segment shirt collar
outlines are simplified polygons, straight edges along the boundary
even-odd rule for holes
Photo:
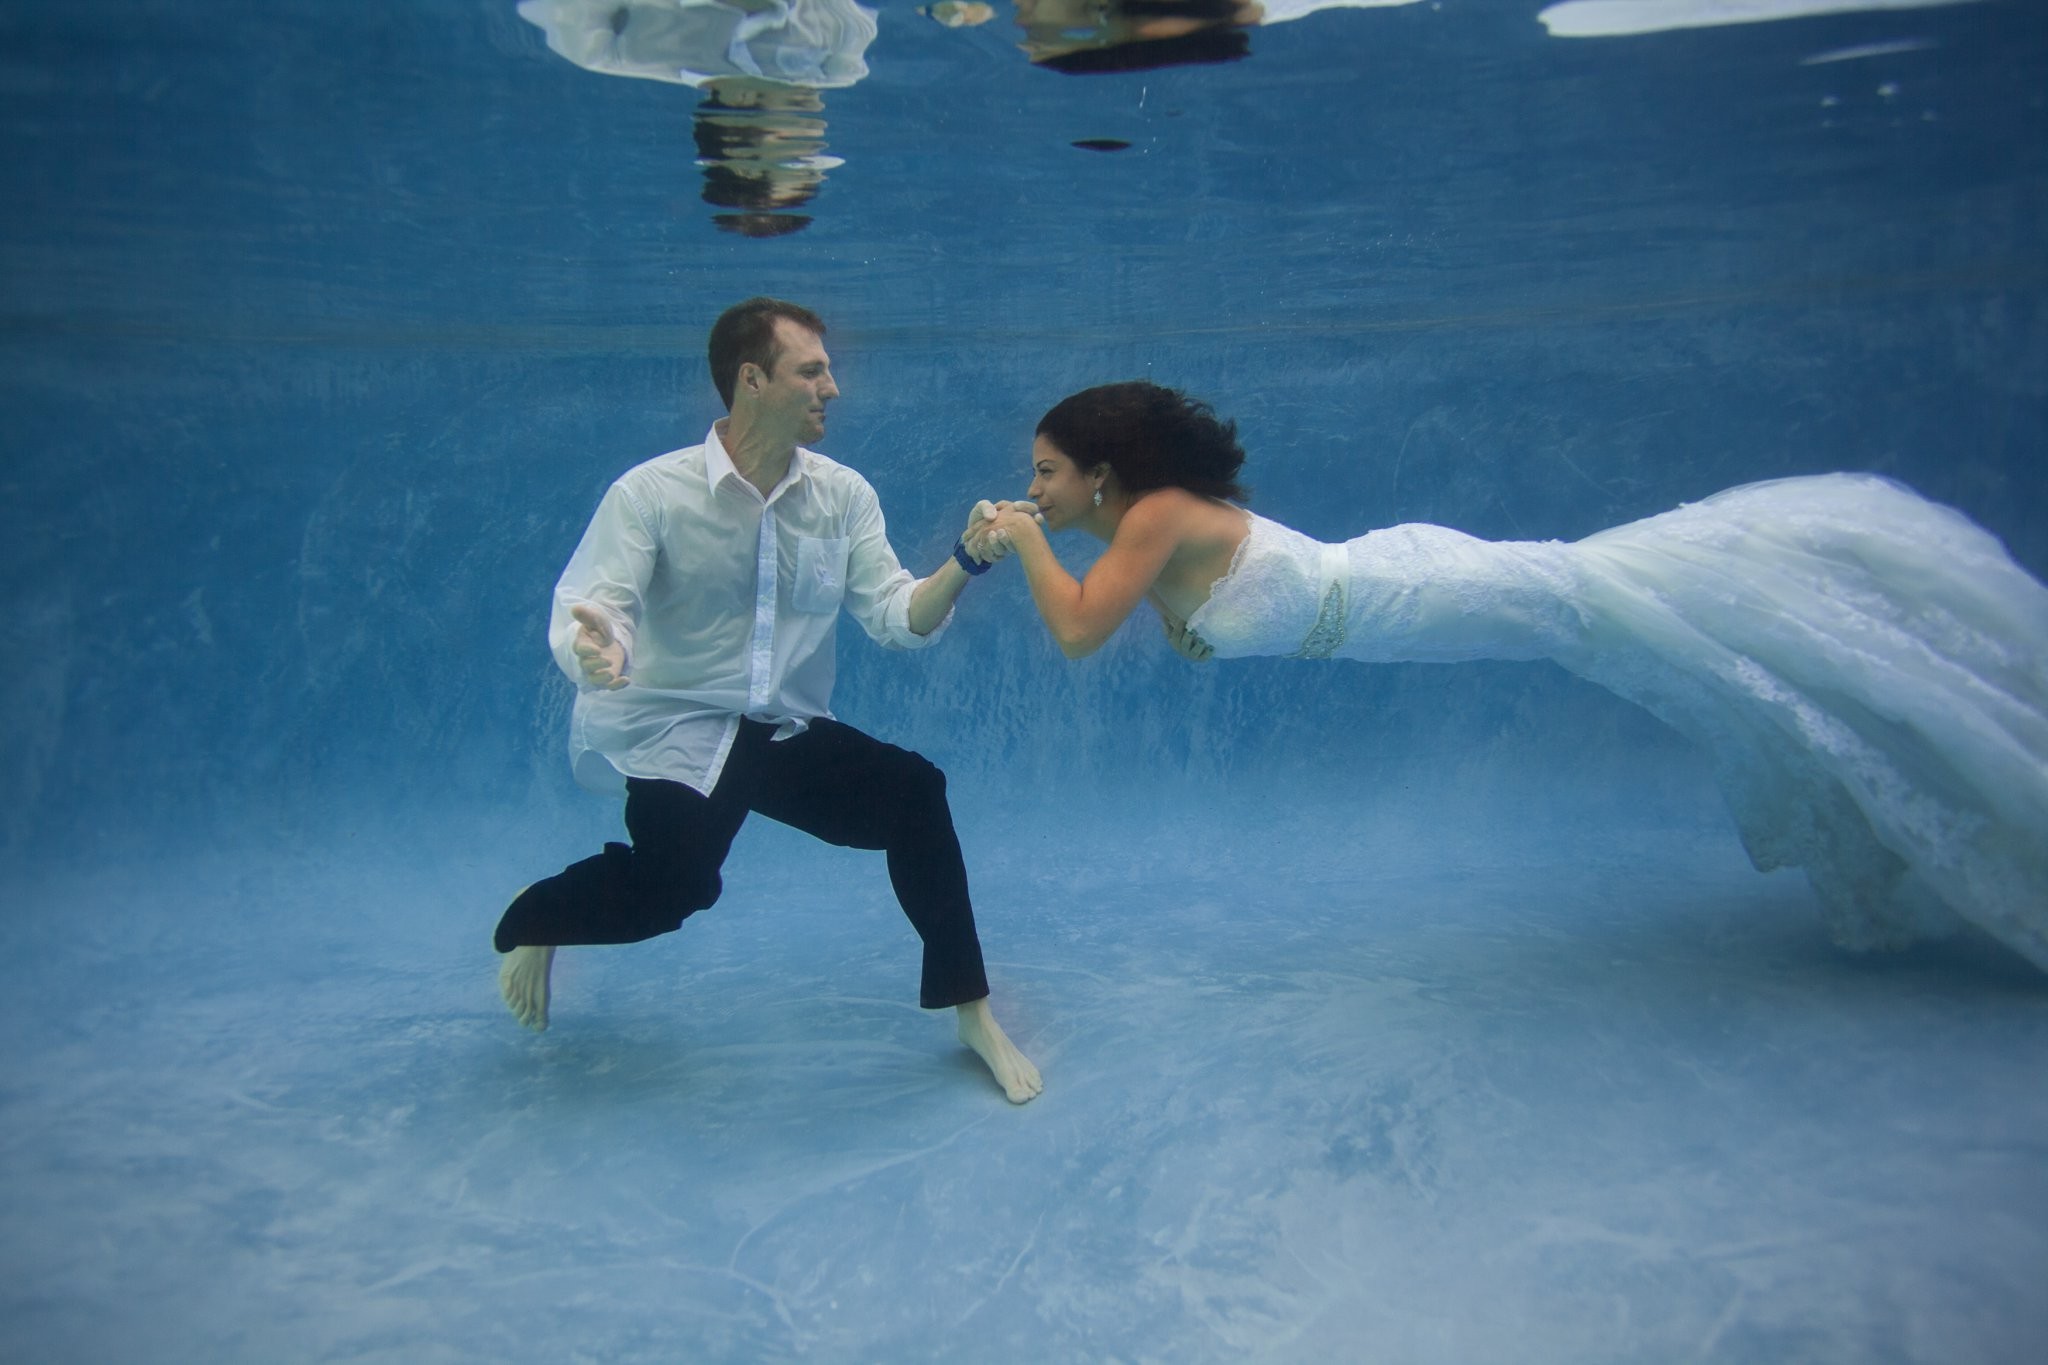
[[[714,490],[730,479],[750,493],[756,492],[752,486],[737,470],[724,446],[714,423],[708,432],[704,443],[706,455],[706,471],[709,484]],[[763,500],[764,504],[772,504],[785,492],[806,477],[810,452],[799,446],[794,453],[784,478],[768,492]]]

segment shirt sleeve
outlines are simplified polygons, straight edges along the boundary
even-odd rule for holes
[[[889,648],[922,649],[938,640],[952,620],[952,610],[927,635],[918,635],[910,628],[909,611],[911,597],[919,580],[903,567],[888,540],[880,502],[871,485],[861,480],[855,490],[847,519],[849,546],[844,606],[871,638]]]
[[[579,628],[570,608],[585,604],[603,612],[625,652],[627,676],[631,672],[637,626],[642,617],[644,594],[658,557],[659,541],[645,508],[622,481],[608,489],[554,591],[549,633],[550,649],[559,667],[581,688],[590,689],[572,648]]]

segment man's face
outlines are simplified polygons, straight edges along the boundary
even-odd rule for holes
[[[775,322],[777,349],[771,369],[762,376],[755,397],[761,418],[800,444],[819,440],[824,435],[826,405],[840,393],[830,374],[829,358],[817,334],[783,317]]]

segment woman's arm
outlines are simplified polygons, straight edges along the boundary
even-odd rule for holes
[[[1185,509],[1172,494],[1141,496],[1123,516],[1107,548],[1081,581],[1069,574],[1054,555],[1042,529],[1030,515],[1007,511],[999,514],[991,530],[1008,534],[1022,565],[1036,607],[1066,658],[1081,658],[1099,649],[1151,590],[1179,546],[1186,529]]]

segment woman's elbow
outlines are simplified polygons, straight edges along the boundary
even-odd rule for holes
[[[1100,648],[1106,638],[1083,632],[1055,632],[1055,639],[1064,657],[1069,660],[1078,659],[1092,654]]]

